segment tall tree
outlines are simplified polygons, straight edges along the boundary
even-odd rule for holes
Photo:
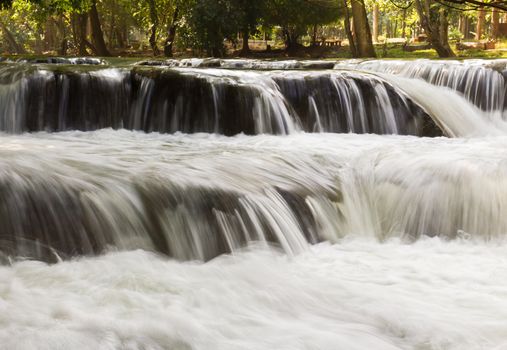
[[[265,4],[265,0],[258,0],[254,1],[248,0],[233,0],[233,10],[236,14],[239,28],[237,29],[242,35],[243,46],[242,44],[242,54],[246,55],[250,53],[249,42],[250,35],[255,32],[263,13]]]
[[[495,8],[493,8],[492,13],[492,19],[491,26],[492,24],[491,31],[491,36],[494,40],[498,39],[499,35],[499,31],[500,17],[499,10]]]
[[[151,22],[150,35],[149,42],[152,49],[154,55],[157,56],[160,54],[160,51],[157,44],[157,34],[159,22],[155,0],[147,0],[149,8],[150,18]]]
[[[486,12],[485,14],[484,8],[485,7],[481,6],[478,11],[478,17],[477,22],[475,39],[477,40],[481,40],[484,32],[485,18]]]
[[[342,8],[335,0],[268,0],[266,6],[264,20],[267,24],[272,25],[280,26],[284,37],[287,51],[291,51],[300,47],[300,38],[307,33],[309,28],[313,28],[316,25],[332,23],[340,17]]]
[[[379,17],[380,15],[379,10],[379,6],[377,2],[374,3],[373,8],[373,40],[374,42],[378,42],[379,32]]]
[[[88,53],[87,48],[91,46],[87,39],[87,31],[88,13],[73,13],[71,15],[72,33],[73,31],[74,40],[77,44],[78,54],[85,57]]]
[[[221,57],[225,55],[224,39],[234,39],[237,32],[238,26],[238,21],[236,15],[233,10],[234,8],[231,0],[196,0],[186,17],[191,29],[193,36],[193,45],[198,48],[206,51],[208,55],[216,57]]]
[[[178,24],[180,9],[179,7],[175,7],[174,10],[171,22],[168,22],[167,27],[167,35],[164,44],[164,55],[167,57],[172,57],[173,55],[173,47],[176,37],[176,33]]]
[[[343,1],[344,11],[344,26],[348,41],[349,41],[349,49],[350,47],[351,54],[354,58],[358,58],[358,53],[356,47],[355,39],[352,31],[352,27],[350,14],[347,0],[341,0]]]
[[[92,41],[94,53],[99,56],[111,56],[111,55],[107,47],[105,42],[98,10],[97,9],[97,0],[92,0],[89,12],[90,23],[91,27]]]
[[[432,46],[437,52],[440,57],[454,57],[455,55],[449,44],[447,34],[448,29],[447,14],[447,8],[442,7],[439,3],[436,3],[432,0],[414,0],[415,7],[419,16],[421,25],[425,32]]]
[[[367,16],[364,0],[351,0],[351,5],[353,21],[353,25],[355,38],[355,42],[357,53],[359,57],[376,57],[376,55],[373,44],[371,32]]]

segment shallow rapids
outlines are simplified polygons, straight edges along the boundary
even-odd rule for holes
[[[41,62],[0,64],[0,341],[0,350],[338,350],[507,350],[507,113],[506,62],[445,63],[417,61],[404,67],[397,62],[287,62],[198,60],[165,61],[111,68],[103,60],[48,60]]]
[[[210,259],[223,253],[233,252],[251,242],[276,243],[289,255],[301,253],[311,244],[323,241],[339,242],[344,236],[366,236],[381,241],[391,237],[399,237],[408,242],[427,236],[439,236],[449,239],[468,236],[477,241],[504,240],[507,233],[507,164],[507,137],[469,139],[425,138],[368,135],[302,134],[281,137],[268,135],[227,137],[206,134],[188,135],[166,135],[124,131],[103,130],[85,133],[78,132],[5,136],[0,147],[0,188],[4,205],[0,208],[2,251],[4,257],[32,257],[46,260],[101,253],[111,248],[121,250],[140,249],[153,250],[180,259]]]
[[[9,267],[0,267],[0,350],[99,350],[122,349],[167,350],[248,350],[270,349],[293,350],[313,349],[388,350],[439,349],[454,350],[505,349],[507,345],[507,311],[505,295],[507,291],[505,247],[489,244],[473,244],[464,241],[446,242],[434,238],[407,245],[394,241],[381,244],[373,240],[352,239],[333,246],[321,244],[298,256],[291,258],[279,252],[258,247],[206,263],[178,263],[140,251],[109,254],[95,259],[81,259],[50,266],[37,262],[21,262]]]

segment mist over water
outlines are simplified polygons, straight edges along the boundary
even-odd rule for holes
[[[121,67],[77,59],[67,62],[2,64],[0,70],[0,350],[77,349],[507,349],[505,240],[507,236],[507,143],[504,61],[424,62],[404,66],[399,62],[344,62],[333,66],[328,62],[286,62],[189,60]]]

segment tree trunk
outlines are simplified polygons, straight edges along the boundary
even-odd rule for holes
[[[159,24],[157,12],[155,2],[154,0],[148,0],[150,14],[150,18],[152,25],[150,29],[151,34],[150,35],[149,42],[153,52],[154,56],[158,56],[160,53],[160,51],[157,44],[157,36],[158,24]]]
[[[312,39],[311,46],[315,47],[316,45],[317,47],[317,37],[318,25],[316,24],[314,24],[312,32]]]
[[[88,17],[87,13],[82,13],[84,14],[77,14],[77,24],[78,46],[78,52],[80,56],[88,55],[87,49],[86,51],[87,46],[91,46],[87,38],[87,27]]]
[[[78,54],[82,56],[86,55],[82,52],[82,46],[86,51],[86,48],[82,42],[81,37],[80,14],[76,13],[72,13],[70,19],[71,17],[71,23],[72,39],[76,46],[78,50]]]
[[[60,15],[55,23],[56,23],[57,27],[57,32],[59,32],[60,36],[59,41],[58,39],[59,45],[59,46],[57,50],[58,54],[58,55],[65,56],[67,53],[68,47],[68,43],[66,27],[65,20],[63,15]]]
[[[414,0],[415,7],[420,18],[420,22],[432,46],[437,52],[440,57],[454,57],[455,55],[449,45],[447,38],[447,30],[448,26],[447,17],[447,13],[442,8],[437,16],[431,14],[431,0]],[[444,27],[445,29],[445,35],[443,35]]]
[[[492,23],[491,36],[493,40],[497,40],[499,36],[499,22],[500,18],[498,9],[495,9],[495,7],[492,11]]]
[[[479,8],[478,13],[478,18],[476,30],[476,34],[475,39],[477,40],[481,40],[484,33],[484,29],[485,15],[484,7],[483,6]]]
[[[94,53],[99,56],[111,56],[111,55],[105,43],[103,33],[101,26],[100,20],[96,5],[96,0],[92,0],[91,7],[89,13],[91,28],[92,40]]]
[[[249,37],[250,35],[248,27],[246,27],[243,29],[242,36],[242,46],[241,55],[245,56],[250,54],[249,41]]]
[[[297,33],[297,28],[293,28],[285,27],[283,31],[285,37],[286,51],[291,52],[295,52],[293,51],[297,50],[300,46],[299,42],[298,44],[299,36]]]
[[[461,15],[460,14],[458,24],[458,28],[462,36],[465,37],[465,16]]]
[[[208,51],[208,55],[212,57],[219,58],[224,56],[224,53],[222,48],[221,48],[214,47],[209,50]]]
[[[464,38],[466,39],[470,39],[470,22],[469,18],[465,16],[464,19]]]
[[[121,49],[125,49],[126,47],[126,41],[125,41],[123,33],[125,31],[119,28],[115,28],[115,35],[118,45],[119,48]]]
[[[34,51],[36,55],[42,55],[43,51],[43,45],[44,47],[43,38],[43,34],[41,30],[40,30],[35,33],[35,42]]]
[[[176,8],[173,14],[172,22],[168,25],[168,34],[164,44],[164,55],[167,57],[172,57],[173,55],[172,51],[173,49],[173,45],[176,37],[177,23],[179,15],[179,10],[180,9]]]
[[[344,15],[344,25],[347,37],[349,42],[349,46],[351,53],[351,54],[354,58],[358,57],[358,54],[355,43],[355,39],[354,37],[351,29],[350,16],[347,0],[343,0],[345,17]]]
[[[402,29],[402,38],[405,39],[406,39],[406,25],[407,13],[407,9],[403,9]]]
[[[376,57],[375,51],[373,45],[371,32],[367,17],[364,0],[351,0],[351,4],[353,20],[354,30],[356,37],[357,52],[359,57]]]
[[[378,4],[375,4],[373,8],[373,42],[378,42],[379,32],[379,8]]]
[[[439,30],[440,42],[445,44],[448,45],[448,38],[449,24],[446,9],[442,8],[441,8],[439,12]]]
[[[54,23],[52,17],[47,17],[46,21],[44,26],[45,30],[44,36],[45,48],[46,51],[53,50],[54,48],[55,36],[56,36],[55,32],[56,32]]]

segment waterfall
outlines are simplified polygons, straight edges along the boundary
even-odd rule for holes
[[[208,260],[224,253],[237,251],[253,241],[279,245],[287,254],[294,255],[307,249],[308,244],[325,240],[337,242],[344,237],[364,235],[383,240],[392,236],[412,241],[422,236],[439,236],[451,239],[465,234],[477,240],[505,239],[507,223],[504,213],[507,208],[507,167],[505,162],[495,162],[507,149],[505,138],[435,141],[423,138],[416,142],[410,138],[368,135],[298,134],[283,138],[274,136],[238,137],[143,134],[126,131],[103,130],[91,133],[71,133],[4,136],[0,151],[2,205],[0,209],[0,249],[4,256],[24,256],[46,260],[101,253],[109,249],[130,250],[139,248],[160,252],[176,258]]]
[[[385,76],[390,82],[408,94],[414,102],[415,102],[431,115],[436,124],[443,130],[446,135],[454,137],[470,137],[503,135],[507,134],[507,120],[504,120],[500,111],[483,111],[467,101],[464,97],[457,94],[449,88],[443,87],[435,87],[423,81],[411,79],[389,76]]]
[[[159,252],[183,260],[208,260],[224,253],[233,253],[254,242],[279,246],[286,254],[297,255],[311,244],[323,241],[337,242],[346,237],[360,235],[382,240],[393,237],[412,242],[422,236],[438,236],[450,239],[465,235],[479,240],[502,239],[507,230],[503,217],[505,165],[498,157],[506,148],[504,139],[507,129],[501,110],[488,110],[472,103],[454,88],[394,74],[343,69],[306,70],[295,64],[292,70],[222,69],[240,63],[219,61],[220,68],[196,68],[206,60],[179,61],[174,67],[141,65],[116,68],[93,64],[81,66],[15,63],[4,64],[0,71],[0,128],[5,132],[0,150],[0,189],[3,201],[0,210],[0,249],[4,258],[20,256],[51,260],[82,255],[94,255],[113,249],[124,250],[141,249]],[[458,138],[417,138],[413,136],[443,136]],[[266,66],[294,64],[283,62]]]
[[[507,291],[505,245],[507,238],[507,138],[505,99],[505,61],[448,62],[418,61],[402,66],[397,62],[278,61],[194,59],[147,61],[115,67],[102,60],[58,59],[0,62],[0,349],[78,349],[286,350],[305,349],[499,349],[506,346]]]
[[[0,90],[0,99],[7,101],[0,110],[0,129],[12,133],[27,131],[58,131],[75,130],[90,131],[108,127],[166,133],[183,132],[189,133],[208,132],[227,135],[268,133],[273,134],[289,134],[299,130],[307,131],[368,133],[437,136],[442,134],[429,115],[405,94],[378,76],[362,73],[329,71],[241,71],[237,70],[153,67],[115,68],[89,67],[77,69],[71,66],[56,67],[42,66],[37,68],[18,64],[1,72],[4,82]],[[23,76],[14,82],[15,75]]]
[[[337,63],[335,67],[341,69],[345,68],[386,73],[399,75],[409,78],[416,78],[424,80],[434,85],[446,87],[459,92],[467,99],[480,108],[487,111],[500,111],[507,110],[507,60],[499,60],[489,61],[483,60],[451,61],[418,60],[410,61],[386,60],[375,60],[363,61],[353,60]]]

